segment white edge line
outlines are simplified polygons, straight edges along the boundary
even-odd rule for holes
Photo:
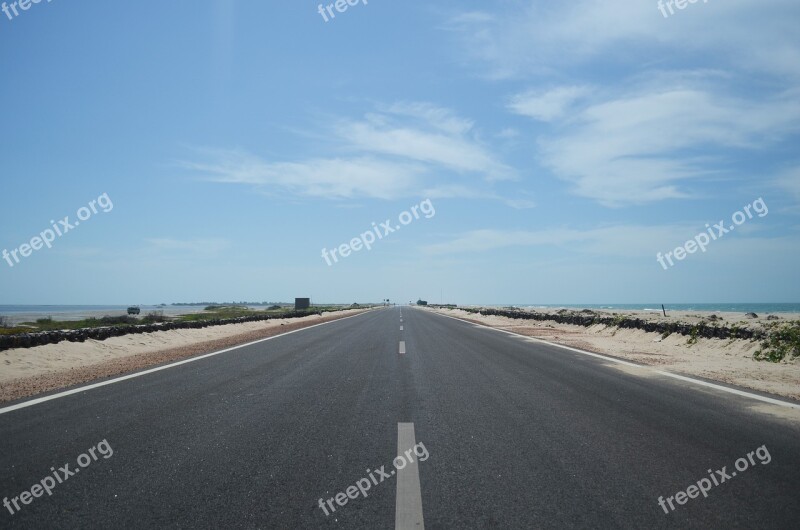
[[[367,314],[370,311],[365,312],[317,324],[265,338],[229,348],[179,361],[165,365],[126,375],[105,381],[84,386],[55,394],[33,399],[0,409],[0,414],[6,413],[70,395],[90,390],[152,373],[182,365],[263,342],[331,323]]]
[[[800,405],[724,386],[661,370],[655,370],[645,365],[637,364],[611,357],[551,342],[545,340],[516,333],[496,328],[483,324],[477,324],[482,327],[538,342],[590,356],[602,359],[624,365],[649,370],[655,373],[691,383],[696,384],[761,401],[776,405],[798,409],[800,409]],[[435,312],[432,313],[445,317],[450,318],[471,324],[475,323],[460,318]]]

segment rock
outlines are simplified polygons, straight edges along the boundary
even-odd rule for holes
[[[748,318],[758,318],[758,316],[756,313],[750,312],[748,313],[747,313],[744,315]]]

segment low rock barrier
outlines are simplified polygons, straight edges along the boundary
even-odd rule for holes
[[[476,314],[499,316],[508,318],[541,321],[553,321],[557,323],[577,325],[588,327],[599,324],[627,329],[637,329],[649,332],[655,332],[665,335],[676,333],[681,335],[702,338],[737,339],[747,339],[752,340],[765,338],[765,331],[735,326],[720,326],[715,323],[708,323],[690,324],[679,322],[653,322],[638,318],[619,316],[602,316],[592,312],[583,314],[574,312],[558,313],[542,313],[530,311],[478,308],[460,308],[464,311]]]
[[[293,311],[279,315],[257,315],[224,319],[215,319],[199,321],[179,322],[168,322],[132,325],[126,326],[114,326],[68,330],[58,330],[0,336],[0,351],[16,348],[26,348],[49,344],[55,344],[63,341],[76,342],[83,342],[87,340],[102,340],[112,337],[127,335],[179,329],[196,329],[221,325],[289,318],[298,318],[316,314],[321,316],[322,312]]]

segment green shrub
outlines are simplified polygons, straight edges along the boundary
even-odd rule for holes
[[[699,328],[700,327],[696,325],[691,328],[690,335],[689,339],[687,340],[687,344],[690,345],[696,344],[698,340]]]
[[[162,311],[152,311],[145,316],[142,320],[142,323],[149,324],[151,323],[164,322],[167,320]]]
[[[795,321],[770,327],[766,340],[762,341],[760,349],[755,352],[753,358],[760,361],[763,360],[771,362],[779,362],[783,360],[797,358],[800,354],[800,321]]]
[[[103,316],[99,321],[101,326],[107,326],[129,324],[137,324],[138,320],[134,317],[124,315],[122,316]]]

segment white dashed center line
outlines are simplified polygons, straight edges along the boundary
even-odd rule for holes
[[[405,459],[407,465],[397,471],[396,511],[395,530],[424,530],[424,521],[422,508],[421,491],[418,462],[416,457],[410,463],[407,455],[416,456],[413,450],[416,444],[414,427],[414,423],[398,423],[398,443],[397,448],[398,458]]]

